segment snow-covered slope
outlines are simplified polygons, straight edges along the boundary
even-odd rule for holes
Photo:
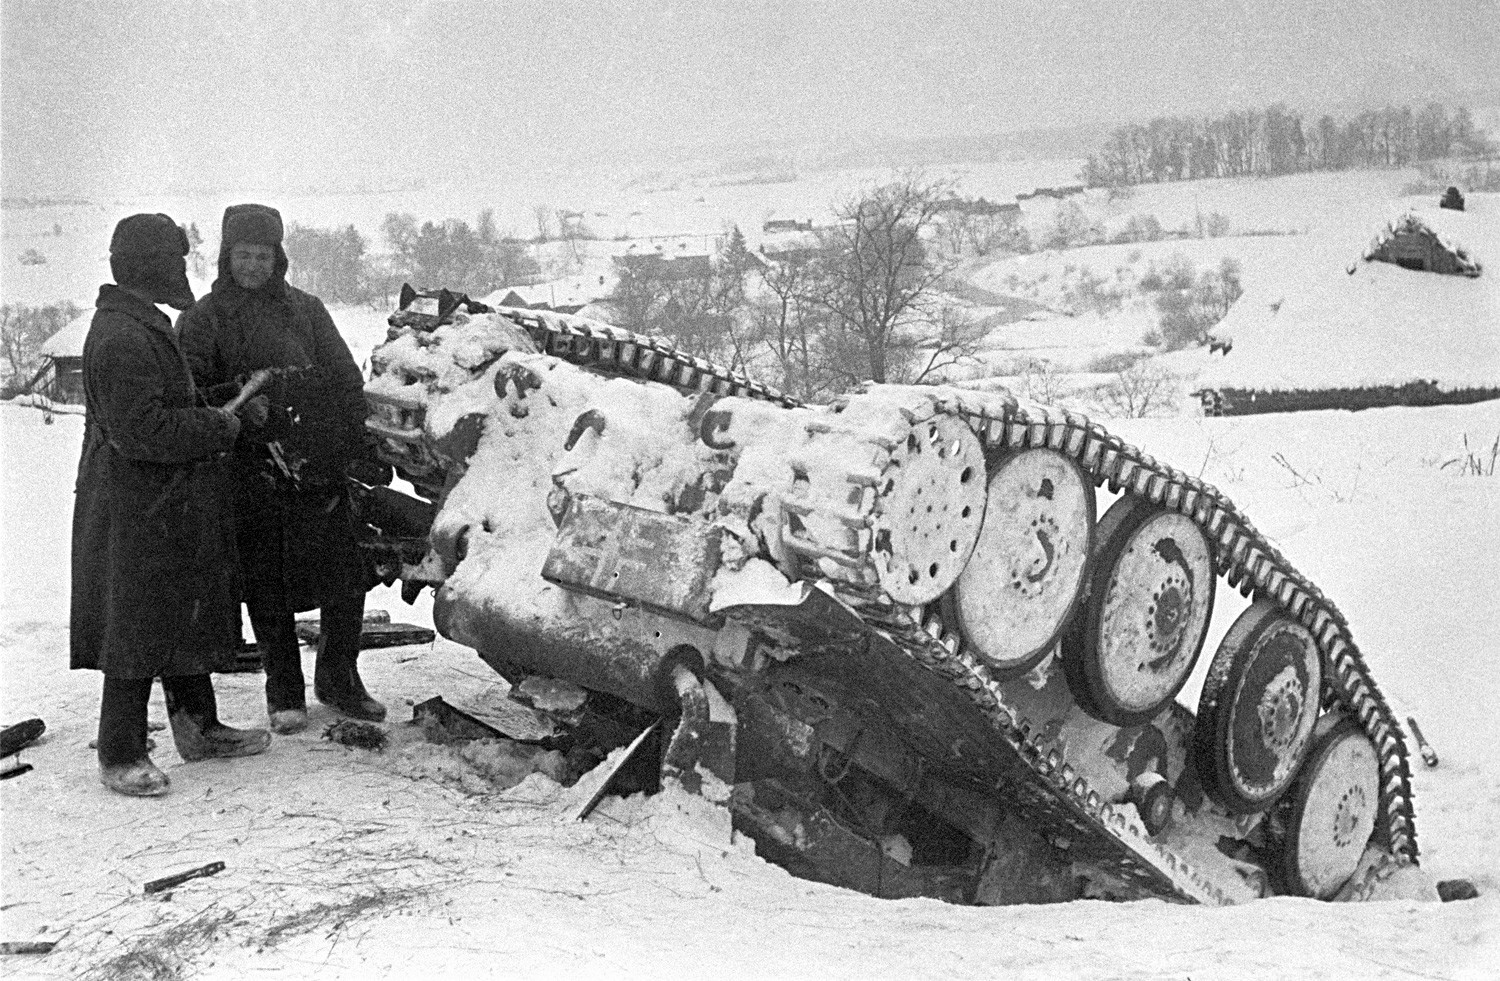
[[[1493,265],[1500,257],[1500,194],[1471,194],[1466,212],[1417,212],[1491,267],[1477,278],[1408,270],[1389,263],[1363,260],[1363,249],[1351,250],[1346,229],[1325,230],[1294,240],[1280,265],[1247,282],[1246,292],[1214,333],[1233,340],[1233,348],[1225,358],[1211,360],[1199,381],[1206,386],[1257,389],[1313,389],[1402,384],[1426,379],[1445,389],[1500,386],[1500,280]],[[1382,230],[1377,225],[1369,230],[1372,238]]]

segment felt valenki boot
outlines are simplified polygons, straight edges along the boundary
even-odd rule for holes
[[[270,729],[277,734],[293,734],[306,728],[308,721],[305,699],[305,683],[301,663],[301,653],[293,615],[280,604],[263,605],[252,601],[249,605],[251,621],[266,681],[265,689]]]
[[[210,678],[207,674],[163,677],[162,681],[167,703],[169,720],[175,745],[183,759],[190,762],[212,758],[228,758],[255,755],[265,751],[270,743],[271,736],[265,729],[237,729],[225,725],[218,720],[216,702]]]
[[[110,790],[128,796],[150,797],[166,794],[170,780],[149,758],[147,736],[147,706],[153,679],[120,678],[106,675],[104,679],[97,747],[101,783]]]

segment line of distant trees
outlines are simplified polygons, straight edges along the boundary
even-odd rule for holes
[[[1368,110],[1341,121],[1327,114],[1311,122],[1285,104],[1228,113],[1215,118],[1158,117],[1145,124],[1133,123],[1113,129],[1099,153],[1089,156],[1080,176],[1091,187],[1113,187],[1214,177],[1273,176],[1303,171],[1405,166],[1414,162],[1449,157],[1476,157],[1494,153],[1496,148],[1486,133],[1476,127],[1468,108],[1451,109],[1432,101],[1416,111],[1407,106]]]
[[[498,232],[492,209],[485,209],[474,225],[459,219],[419,221],[409,213],[389,212],[380,226],[389,254],[372,255],[367,239],[352,225],[329,229],[289,224],[284,244],[289,260],[288,278],[291,284],[334,303],[388,303],[404,281],[431,288],[444,287],[480,297],[501,287],[532,281],[541,273],[541,266],[529,251],[525,241]]]

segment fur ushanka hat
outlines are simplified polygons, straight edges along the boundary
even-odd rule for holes
[[[223,217],[221,237],[221,251],[226,252],[237,244],[251,244],[279,248],[282,244],[284,232],[283,223],[279,211],[268,206],[256,204],[241,204],[227,207]]]

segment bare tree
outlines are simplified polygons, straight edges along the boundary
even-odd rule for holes
[[[802,251],[779,255],[766,260],[760,271],[760,279],[764,289],[754,307],[753,323],[757,340],[772,354],[779,368],[781,388],[803,399],[813,399],[830,391],[832,386],[825,367],[820,338],[827,318],[825,310],[807,300],[812,273],[812,252]]]
[[[384,292],[387,275],[428,288],[442,287],[482,295],[500,286],[522,282],[540,271],[538,264],[528,256],[524,244],[499,234],[494,225],[492,212],[481,212],[478,232],[463,220],[424,221],[419,227],[414,216],[404,213],[389,213],[381,225],[391,251],[389,271],[365,267],[364,273],[377,292]],[[362,255],[363,244],[359,242],[348,246]],[[352,227],[345,231],[345,237],[357,236]]]
[[[4,304],[0,309],[0,352],[4,357],[8,368],[7,381],[13,383],[21,381],[32,361],[35,346],[30,336],[28,309],[22,305]]]
[[[569,262],[572,269],[581,269],[586,259],[588,252],[587,242],[597,237],[591,229],[587,226],[583,212],[564,209],[558,209],[555,213],[558,232],[557,237],[566,243]]]
[[[937,383],[945,378],[944,370],[967,363],[976,363],[976,357],[987,331],[986,323],[972,314],[968,309],[951,304],[943,304],[925,324],[924,334],[910,345],[903,374],[912,384]]]
[[[1166,409],[1175,401],[1178,378],[1162,368],[1143,360],[1116,372],[1116,377],[1099,391],[1104,403],[1114,416],[1126,418],[1143,418]]]
[[[891,380],[890,352],[899,330],[921,316],[930,292],[952,268],[952,260],[942,260],[932,254],[923,238],[934,230],[937,203],[948,194],[946,184],[925,182],[919,175],[909,174],[891,183],[878,186],[834,209],[839,222],[820,233],[820,246],[808,297],[829,313],[829,330],[845,336],[827,338],[827,347],[855,360],[840,367],[844,373],[879,382]]]
[[[940,240],[946,254],[953,257],[961,257],[969,253],[981,257],[1002,251],[1025,253],[1031,251],[1031,240],[1017,213],[976,212],[967,210],[953,209],[945,213],[937,225]]]
[[[41,348],[46,341],[82,312],[81,308],[69,300],[39,307],[17,304],[0,304],[0,353],[8,370],[5,387],[9,390],[18,388],[30,380],[42,363]]]
[[[554,212],[550,206],[545,204],[538,204],[533,207],[533,213],[536,229],[536,242],[541,243],[547,243],[556,237],[556,230]]]
[[[1041,358],[1028,361],[1021,373],[1025,388],[1027,398],[1043,403],[1053,403],[1058,402],[1063,392],[1064,376],[1057,369],[1056,365],[1048,359]]]
[[[745,280],[753,263],[742,235],[736,227],[727,237],[724,245],[716,254],[669,258],[655,253],[617,258],[620,273],[615,289],[607,301],[618,324],[639,332],[663,336],[693,355],[708,357],[729,356],[733,365],[743,364],[750,341],[743,327],[749,318]]]

